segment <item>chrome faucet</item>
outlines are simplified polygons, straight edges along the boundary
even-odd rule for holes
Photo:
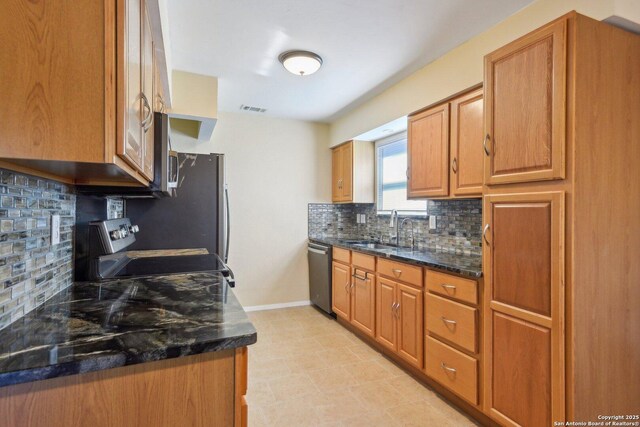
[[[400,225],[400,229],[403,227],[406,222],[409,222],[411,226],[411,250],[415,249],[415,242],[414,225],[413,220],[410,218],[405,218],[401,221]]]
[[[393,243],[394,239],[396,244],[400,243],[399,242],[399,236],[398,232],[399,230],[398,215],[398,211],[394,209],[391,212],[389,227],[392,229],[395,228],[395,235],[391,234],[390,239],[390,243]]]

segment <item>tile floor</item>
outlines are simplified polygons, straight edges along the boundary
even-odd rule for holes
[[[475,426],[473,422],[433,392],[416,381],[398,367],[337,323],[312,307],[304,307],[248,313],[258,332],[258,343],[249,347],[249,387],[247,397],[249,408],[249,426],[350,426],[390,426]]]

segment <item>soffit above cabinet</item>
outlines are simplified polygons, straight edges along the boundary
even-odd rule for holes
[[[172,130],[202,141],[209,141],[217,121],[218,109],[218,79],[215,77],[174,70],[172,74],[172,90],[173,96],[171,112],[169,114]]]

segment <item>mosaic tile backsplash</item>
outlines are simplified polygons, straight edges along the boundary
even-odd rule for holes
[[[415,244],[417,248],[480,256],[482,251],[481,239],[482,227],[482,199],[465,199],[463,200],[429,200],[424,217],[410,217],[414,232]],[[389,228],[389,215],[377,215],[375,204],[308,204],[308,232],[310,238],[346,238],[391,241],[391,236],[395,234],[395,228]],[[411,246],[411,225],[408,221],[400,230],[400,246]],[[430,231],[428,217],[436,216],[436,229]],[[357,214],[366,214],[366,224],[358,224],[356,220]],[[400,222],[404,217],[400,216]]]
[[[75,223],[75,195],[71,193],[72,189],[64,184],[0,169],[0,330],[40,305],[55,294],[71,285],[73,280],[73,227]],[[60,215],[61,232],[59,244],[51,246],[51,217],[54,213]]]

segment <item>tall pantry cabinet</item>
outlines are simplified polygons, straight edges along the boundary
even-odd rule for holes
[[[640,37],[573,12],[485,56],[484,219],[485,330],[484,353],[484,411],[502,425],[541,426],[564,420],[598,420],[598,414],[635,414],[640,406],[640,267],[640,220],[640,63]]]

